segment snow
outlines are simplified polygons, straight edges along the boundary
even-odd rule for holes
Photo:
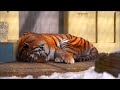
[[[15,76],[9,77],[0,77],[0,79],[120,79],[120,74],[118,77],[114,77],[114,76],[106,72],[100,73],[95,72],[94,69],[96,67],[90,67],[89,69],[84,71],[78,72],[74,72],[60,73],[56,73],[56,72],[48,76],[46,75],[39,76],[38,78],[33,78],[33,76],[31,75],[29,75],[25,77],[19,77]]]
[[[15,76],[9,77],[0,77],[0,79],[34,79],[32,75],[29,75],[25,77],[19,77]]]
[[[38,78],[42,79],[115,79],[115,77],[105,72],[103,73],[98,73],[94,71],[94,68],[96,67],[92,67],[87,70],[80,72],[74,72],[60,73],[54,73],[52,74],[53,75],[47,76],[44,75]]]

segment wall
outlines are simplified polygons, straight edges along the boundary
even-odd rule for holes
[[[98,49],[99,53],[106,52],[104,53],[109,53],[114,52],[114,51],[119,49],[120,47],[120,12],[118,11],[69,11],[65,13],[65,18],[64,16],[65,24],[65,29],[66,33],[68,33],[76,36],[81,37],[89,41]]]
[[[31,31],[29,32],[44,33],[59,33],[60,29],[59,31],[59,25],[61,25],[61,23],[58,23],[63,19],[60,17],[58,17],[62,14],[59,14],[59,11],[20,11],[19,14],[20,20],[19,18],[20,33],[19,33],[20,35],[24,33],[24,32]]]
[[[7,41],[12,42],[13,42],[19,39],[19,12],[17,11],[8,11],[10,12],[4,11],[0,11],[0,42],[9,42]]]

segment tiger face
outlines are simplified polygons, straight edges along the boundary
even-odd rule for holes
[[[42,38],[40,41],[40,37],[38,41],[37,35],[33,35],[35,34],[33,33],[26,32],[28,33],[24,33],[20,38],[18,42],[19,44],[18,49],[17,58],[20,62],[22,60],[28,62],[43,62],[47,61],[48,55],[46,52],[47,52],[45,48],[46,46],[47,48],[47,44],[46,43]]]

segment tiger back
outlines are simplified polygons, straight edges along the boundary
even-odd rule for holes
[[[97,57],[98,53],[97,49],[89,42],[86,40],[80,37],[78,37],[68,34],[39,34],[30,32],[26,32],[28,33],[24,33],[20,38],[19,43],[18,53],[17,58],[21,61],[35,62],[39,62],[43,61],[45,62],[50,60],[54,60],[55,62],[59,62],[70,63],[70,64],[75,62],[76,61],[82,61],[94,59]]]

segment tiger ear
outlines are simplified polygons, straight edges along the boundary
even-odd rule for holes
[[[24,35],[30,34],[30,32],[25,32]]]

